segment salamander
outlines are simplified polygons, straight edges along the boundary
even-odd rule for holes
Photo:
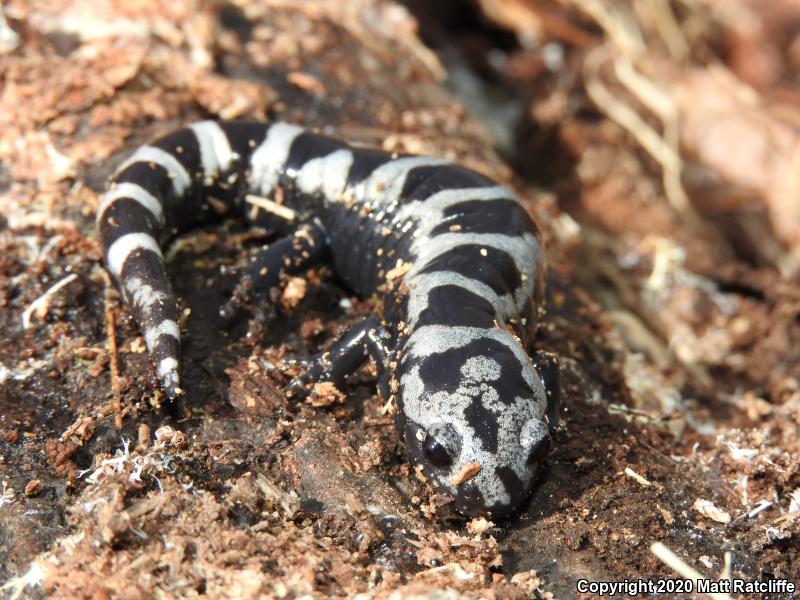
[[[455,507],[464,514],[504,517],[523,505],[550,447],[558,409],[558,368],[555,356],[543,352],[529,353],[544,290],[545,262],[538,228],[511,191],[478,173],[441,158],[393,154],[349,145],[284,122],[203,121],[174,132],[138,149],[118,167],[98,207],[97,220],[106,265],[140,327],[164,392],[173,402],[182,392],[179,379],[180,339],[176,302],[165,269],[162,247],[181,232],[234,215],[269,232],[275,240],[256,251],[247,261],[226,312],[253,302],[270,303],[269,291],[321,261],[328,261],[344,285],[365,298],[377,293],[379,309],[318,355],[301,361],[302,373],[290,383],[287,393],[301,395],[314,382],[331,381],[337,384],[370,358],[377,366],[379,392],[396,405],[396,425],[411,460],[438,492],[453,496]]]

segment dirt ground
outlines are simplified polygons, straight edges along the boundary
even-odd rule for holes
[[[0,7],[0,592],[9,598],[348,597],[371,598],[576,598],[576,581],[675,578],[691,567],[708,579],[791,580],[800,585],[800,237],[800,88],[800,12],[792,1],[634,2],[500,0],[440,1],[185,0],[166,3],[153,0],[9,0]],[[506,521],[464,520],[424,486],[409,468],[369,367],[350,381],[345,395],[292,404],[282,393],[281,357],[311,355],[373,307],[341,287],[327,267],[308,272],[303,300],[251,335],[246,318],[225,322],[217,312],[234,286],[229,267],[240,264],[263,236],[232,222],[183,236],[168,252],[169,269],[183,309],[185,399],[177,411],[163,406],[138,330],[102,268],[93,217],[108,174],[140,143],[200,118],[273,118],[297,122],[352,141],[396,151],[446,156],[514,188],[542,228],[549,256],[547,305],[537,344],[561,356],[562,422],[546,471],[524,512]]]

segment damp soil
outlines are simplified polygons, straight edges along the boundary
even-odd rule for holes
[[[666,198],[661,171],[618,124],[593,105],[582,84],[582,61],[603,33],[589,18],[557,2],[541,4],[561,37],[529,39],[490,8],[526,5],[512,2],[436,3],[378,1],[314,3],[277,1],[137,3],[11,0],[3,5],[0,113],[0,581],[9,597],[323,597],[572,598],[578,582],[677,577],[650,549],[659,541],[704,575],[759,580],[796,578],[800,570],[800,380],[800,284],[775,264],[781,237],[742,236],[741,213],[702,212],[699,230]],[[323,392],[303,403],[285,398],[282,359],[312,355],[374,309],[373,300],[355,297],[326,266],[308,272],[299,304],[277,301],[271,318],[262,322],[245,312],[225,320],[218,314],[235,284],[235,270],[265,237],[230,221],[179,237],[168,252],[168,267],[182,310],[184,399],[171,406],[157,389],[140,334],[102,268],[93,216],[107,176],[138,144],[201,118],[283,119],[385,150],[447,156],[514,188],[543,231],[549,259],[547,300],[535,344],[561,356],[561,427],[541,478],[524,510],[506,521],[465,520],[425,486],[406,462],[390,409],[376,393],[370,365],[351,377],[343,394]]]

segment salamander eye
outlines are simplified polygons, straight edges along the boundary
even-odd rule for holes
[[[447,424],[435,424],[428,428],[423,445],[423,453],[426,459],[433,465],[437,467],[448,467],[452,465],[460,452],[461,441],[459,435],[451,425]]]
[[[527,464],[530,465],[539,462],[545,458],[549,452],[552,446],[552,440],[550,435],[546,435],[533,444],[528,455]]]
[[[452,465],[453,459],[448,452],[444,445],[434,438],[426,437],[425,443],[423,449],[425,456],[431,464],[440,467],[446,467]]]

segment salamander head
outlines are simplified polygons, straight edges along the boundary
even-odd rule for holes
[[[494,329],[489,336],[475,337],[467,341],[452,339],[439,343],[411,346],[401,364],[399,376],[402,425],[410,458],[439,492],[453,496],[457,510],[468,515],[506,516],[525,503],[542,460],[549,452],[551,441],[546,417],[547,395],[539,373],[511,335]]]

